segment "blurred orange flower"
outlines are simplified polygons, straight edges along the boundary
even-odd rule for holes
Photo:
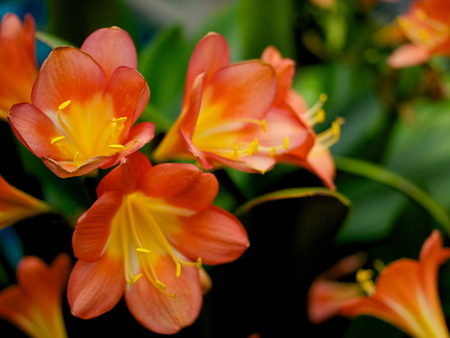
[[[153,138],[154,124],[146,122],[133,126],[149,100],[150,92],[145,79],[136,71],[137,59],[134,43],[128,33],[116,27],[99,29],[91,34],[82,45],[81,50],[71,47],[61,47],[54,49],[42,66],[32,92],[32,104],[22,103],[13,106],[8,117],[13,131],[22,143],[37,156],[57,175],[62,178],[83,175],[97,168],[107,168],[116,164],[125,156],[139,149]]]
[[[441,235],[436,229],[424,243],[421,251],[419,261],[408,259],[400,259],[390,264],[382,270],[374,285],[368,278],[360,278],[363,288],[370,294],[366,297],[360,297],[349,301],[340,308],[340,314],[349,317],[355,317],[361,315],[368,315],[377,317],[396,326],[411,336],[417,338],[441,338],[450,337],[448,332],[437,289],[437,276],[439,266],[450,257],[450,248],[443,248]],[[364,275],[367,270],[363,270],[360,275]]]
[[[230,64],[230,55],[227,43],[221,35],[209,32],[197,45],[190,59],[186,81],[183,106],[181,114],[153,155],[157,161],[164,161],[175,158],[196,158],[204,169],[212,169],[218,166],[229,166],[242,171],[263,173],[273,168],[279,156],[299,147],[305,152],[313,146],[313,138],[309,129],[291,108],[283,103],[284,97],[288,89],[286,86],[293,76],[293,66],[288,64],[278,75],[270,65],[262,60],[252,60]],[[277,89],[278,84],[284,87]]]
[[[35,198],[12,186],[0,175],[0,229],[1,229],[14,224],[22,220],[36,215],[50,211],[50,206],[44,202]]]
[[[68,296],[73,315],[86,319],[98,316],[113,308],[125,291],[125,300],[131,312],[140,323],[152,331],[164,334],[172,334],[193,323],[199,314],[202,302],[202,295],[211,285],[209,277],[200,270],[202,262],[209,265],[221,264],[235,260],[245,251],[249,244],[245,229],[237,219],[229,213],[211,204],[218,191],[218,183],[214,175],[202,172],[193,164],[169,163],[152,166],[143,153],[137,152],[125,159],[102,180],[97,189],[98,201],[79,219],[73,238],[74,253],[78,260],[69,279]]]
[[[17,276],[18,284],[10,286],[0,292],[0,317],[1,317],[11,322],[31,337],[36,338],[68,338],[64,324],[62,312],[62,295],[68,279],[71,265],[69,256],[66,254],[60,254],[52,263],[49,268],[39,257],[27,256],[20,260],[17,270]]]
[[[37,75],[37,66],[35,52],[35,24],[32,15],[26,15],[23,24],[15,14],[8,13],[3,16],[0,28],[0,119],[6,120],[8,112],[13,104],[24,102],[31,102],[31,95],[32,87]]]
[[[365,264],[366,259],[364,253],[357,253],[344,258],[331,268],[315,279],[311,285],[308,294],[308,316],[311,322],[315,324],[320,324],[339,314],[340,307],[350,300],[364,295],[364,292],[359,283],[340,282],[338,279],[354,272]]]
[[[388,63],[391,67],[398,68],[414,66],[425,62],[430,59],[433,55],[438,55],[450,57],[450,24],[448,20],[450,13],[450,7],[447,0],[422,0],[412,2],[409,10],[404,14],[398,17],[398,22],[400,29],[410,42],[403,45],[393,52],[388,59]]]

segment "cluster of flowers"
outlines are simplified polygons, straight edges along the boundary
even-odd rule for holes
[[[10,320],[32,337],[67,337],[61,311],[61,297],[66,286],[72,314],[85,319],[96,317],[112,309],[124,294],[130,312],[147,329],[164,334],[172,334],[193,323],[199,314],[203,294],[212,286],[202,264],[212,265],[230,262],[240,257],[249,245],[245,228],[231,213],[212,205],[219,188],[215,176],[187,163],[163,163],[152,166],[146,155],[139,150],[154,137],[154,125],[150,122],[136,123],[150,98],[150,90],[145,80],[137,71],[137,53],[131,37],[122,29],[114,27],[97,30],[88,37],[80,48],[60,47],[54,49],[39,70],[35,60],[35,30],[33,18],[27,15],[23,23],[14,14],[7,14],[2,21],[0,31],[0,118],[8,122],[17,138],[52,171],[61,178],[91,174],[100,169],[114,168],[102,179],[97,188],[97,201],[79,218],[73,236],[73,249],[77,261],[72,271],[69,256],[61,253],[49,267],[37,257],[24,257],[17,268],[18,283],[0,292],[0,316]],[[300,166],[316,174],[328,188],[334,189],[334,163],[328,149],[339,138],[341,119],[334,121],[330,129],[318,135],[313,131],[313,125],[324,121],[325,94],[309,109],[300,95],[291,89],[295,68],[293,60],[284,57],[273,47],[267,47],[260,59],[231,63],[228,45],[221,35],[209,32],[195,47],[188,67],[180,116],[151,156],[159,163],[176,159],[195,159],[203,169],[210,170],[226,166],[250,173],[265,173],[281,162]],[[373,270],[358,270],[358,283],[340,283],[333,280],[362,267],[360,256],[352,256],[316,279],[311,288],[309,310],[311,321],[319,323],[337,314],[352,317],[363,314],[373,315],[396,325],[415,337],[449,337],[437,292],[437,273],[439,265],[450,256],[450,249],[443,248],[440,234],[436,230],[424,244],[419,261],[404,259],[393,262],[381,270],[376,285],[372,280]],[[398,49],[388,61],[392,66],[401,67],[423,62],[433,55],[449,55],[450,29],[446,20],[448,12],[446,0],[424,0],[415,2],[408,12],[399,18],[399,28],[411,42]],[[16,189],[0,177],[0,229],[37,214],[49,212],[51,206]]]
[[[211,204],[218,192],[218,182],[214,175],[188,163],[164,163],[153,166],[140,149],[154,137],[154,125],[150,122],[135,123],[150,99],[150,90],[144,78],[137,71],[137,55],[134,44],[128,33],[117,27],[100,29],[91,34],[79,49],[67,46],[55,48],[38,71],[35,59],[35,30],[32,16],[27,16],[23,24],[14,14],[7,14],[3,19],[0,34],[1,77],[0,92],[1,118],[8,121],[16,137],[52,171],[61,178],[79,176],[115,166],[100,182],[97,188],[97,201],[79,218],[73,236],[73,249],[77,261],[69,276],[70,263],[67,255],[60,255],[49,269],[37,256],[24,258],[18,268],[18,285],[7,288],[0,295],[0,314],[34,337],[65,337],[59,301],[66,284],[72,314],[85,319],[96,317],[112,309],[124,294],[129,310],[142,325],[158,333],[171,334],[194,322],[201,308],[202,294],[210,288],[211,282],[201,264],[215,265],[236,260],[249,245],[245,228],[232,214]],[[180,116],[152,156],[159,162],[177,158],[196,159],[204,169],[228,166],[247,172],[266,173],[279,161],[299,165],[315,173],[329,188],[333,188],[334,166],[328,147],[338,140],[341,120],[335,121],[330,129],[317,136],[311,127],[324,119],[324,94],[310,110],[291,86],[296,66],[292,60],[283,58],[275,48],[268,46],[260,59],[230,64],[230,53],[225,39],[220,34],[208,33],[198,44],[192,54],[187,72],[184,99]],[[4,228],[24,218],[50,211],[50,206],[16,189],[1,178],[0,227]],[[40,301],[47,297],[55,301]]]

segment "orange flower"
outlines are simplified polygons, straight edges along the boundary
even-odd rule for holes
[[[361,253],[356,254],[346,257],[341,260],[335,265],[317,278],[313,282],[308,293],[308,316],[311,322],[315,324],[320,324],[339,314],[340,308],[348,301],[365,295],[359,283],[351,283],[336,281],[338,279],[354,272],[361,267],[365,262],[365,255]]]
[[[14,224],[24,219],[43,213],[50,211],[50,206],[44,202],[37,199],[8,184],[0,175],[0,229],[1,229]]]
[[[388,62],[391,67],[398,68],[414,66],[425,62],[434,55],[450,56],[450,25],[448,21],[450,14],[450,8],[447,0],[421,0],[412,2],[410,9],[404,14],[398,17],[398,24],[405,35],[411,42],[400,47],[388,58]]]
[[[61,307],[61,298],[66,285],[70,270],[70,257],[66,254],[60,254],[52,263],[49,268],[40,258],[32,256],[26,256],[20,260],[17,270],[17,276],[18,284],[10,286],[0,292],[0,316],[11,322],[31,337],[36,338],[66,338],[67,335],[64,324]]]
[[[156,150],[154,156],[157,161],[163,161],[174,158],[196,158],[204,169],[211,169],[218,166],[229,166],[247,172],[265,172],[275,165],[277,156],[304,145],[304,150],[312,146],[312,137],[303,122],[291,109],[273,105],[282,95],[277,89],[277,75],[272,67],[264,61],[254,60],[230,64],[230,55],[227,43],[221,35],[209,32],[197,45],[191,57],[186,80],[183,107],[179,118]],[[292,69],[288,68],[286,77],[292,76]]]
[[[377,317],[398,327],[411,336],[417,338],[443,338],[450,337],[448,331],[439,298],[437,287],[437,277],[439,265],[450,257],[450,248],[442,248],[442,239],[440,234],[436,229],[425,242],[421,251],[419,261],[408,259],[400,259],[388,265],[380,274],[376,282],[376,286],[367,278],[361,277],[362,285],[370,295],[352,300],[343,305],[340,310],[341,315],[351,317],[366,315]],[[367,270],[359,272],[360,276],[365,274]]]
[[[125,300],[131,312],[140,323],[152,331],[164,334],[172,334],[193,323],[200,311],[202,300],[202,290],[201,279],[205,280],[205,276],[199,276],[200,264],[218,264],[232,261],[238,258],[248,246],[248,238],[243,226],[229,213],[211,204],[218,191],[218,183],[213,174],[202,173],[195,165],[177,163],[161,164],[153,167],[142,153],[137,152],[125,159],[102,180],[97,189],[98,201],[79,219],[73,238],[74,255],[79,259],[71,274],[68,287],[68,300],[74,315],[86,319],[98,316],[113,308],[125,291]]]
[[[7,13],[2,19],[0,31],[0,119],[6,120],[8,112],[13,104],[24,102],[31,102],[31,93],[32,87],[37,75],[37,67],[35,53],[35,24],[32,15],[26,15],[23,25],[20,20],[15,14]]]
[[[328,149],[332,145],[338,141],[340,134],[340,126],[344,120],[340,118],[332,123],[332,128],[318,135],[316,135],[312,127],[316,124],[325,121],[325,113],[322,107],[327,98],[325,94],[322,94],[318,102],[309,110],[302,97],[291,88],[293,78],[295,71],[295,65],[294,61],[288,58],[283,58],[276,48],[269,46],[264,51],[261,59],[273,66],[277,76],[278,84],[277,94],[272,107],[266,119],[272,125],[276,126],[276,122],[282,111],[297,115],[304,125],[308,132],[308,139],[297,147],[292,147],[287,151],[275,156],[276,162],[290,163],[300,166],[312,172],[316,175],[323,181],[325,185],[331,189],[335,188],[333,181],[335,174],[335,168],[333,159]]]
[[[81,50],[71,47],[56,48],[44,63],[33,88],[32,97],[32,104],[22,103],[13,106],[8,117],[14,132],[21,142],[38,157],[57,175],[62,178],[83,175],[99,167],[107,168],[116,164],[125,156],[139,149],[153,137],[154,125],[150,123],[143,123],[133,126],[147,103],[150,95],[149,89],[145,80],[136,70],[137,62],[136,51],[131,37],[124,31],[116,27],[97,30],[91,34],[82,45]]]

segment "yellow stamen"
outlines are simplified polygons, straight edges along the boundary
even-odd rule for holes
[[[70,98],[69,100],[66,101],[61,104],[58,108],[60,110],[61,110],[67,107],[71,102]]]
[[[286,135],[284,139],[284,143],[283,145],[284,149],[288,150],[289,148],[289,137],[287,136]]]
[[[375,291],[375,284],[372,279],[374,273],[373,270],[367,269],[368,270],[360,269],[359,269],[356,274],[356,278],[361,287],[368,296],[372,295]]]
[[[201,269],[202,265],[202,261],[201,257],[199,257],[196,263],[196,267],[199,269]]]
[[[323,123],[325,121],[326,117],[325,110],[323,109],[319,109],[319,110],[316,115],[316,119],[317,123]]]
[[[80,153],[81,152],[77,151],[74,156],[73,161],[73,165],[76,167],[78,167],[79,157]]]
[[[259,144],[258,139],[254,139],[256,140],[252,141],[247,151],[249,157],[250,156],[258,151]]]
[[[151,251],[147,249],[143,248],[136,248],[136,251],[143,253],[151,253]]]
[[[65,136],[61,135],[62,136],[58,136],[52,139],[51,142],[52,145],[56,143],[61,141],[62,140],[66,138]]]
[[[271,148],[269,154],[270,157],[274,157],[276,153],[276,148],[275,146]]]
[[[178,278],[181,274],[181,264],[177,262],[176,265],[176,277]]]
[[[113,118],[113,122],[118,123],[122,123],[126,121],[127,119],[127,117],[122,117],[114,119]]]
[[[155,282],[159,288],[164,289],[162,290],[166,290],[167,288],[167,286],[165,284],[158,280],[155,281]]]
[[[267,132],[268,128],[267,130],[267,124],[266,120],[261,120],[261,125],[262,127],[264,132]]]
[[[315,124],[324,122],[325,118],[325,112],[322,108],[325,102],[327,101],[328,97],[325,93],[323,93],[319,95],[319,100],[309,109],[304,113],[304,115],[308,122],[310,126],[314,126]]]
[[[117,132],[121,132],[124,128],[124,123],[127,119],[127,117],[122,117],[114,119],[113,118],[113,122],[111,124],[111,139],[112,137],[113,139]]]
[[[123,145],[117,144],[111,144],[113,145],[108,145],[108,148],[115,149],[123,149],[124,147]]]
[[[142,273],[141,273],[136,276],[132,276],[131,274],[131,279],[129,280],[127,280],[127,282],[130,286],[131,287],[142,277]]]

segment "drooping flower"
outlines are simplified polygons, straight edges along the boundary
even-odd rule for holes
[[[343,316],[351,318],[362,315],[366,315],[379,318],[398,327],[409,335],[416,338],[443,338],[450,337],[446,324],[439,297],[437,285],[437,277],[439,266],[450,257],[450,248],[443,248],[441,234],[436,229],[424,243],[418,260],[404,258],[394,261],[382,269],[375,283],[372,281],[373,271],[360,269],[356,275],[360,288],[358,292],[356,283],[340,284],[341,288],[335,287],[334,292],[329,293],[328,306],[322,307],[322,311],[312,311],[311,303],[309,307],[309,316],[318,323],[338,313]],[[310,303],[319,299],[321,285],[312,285],[309,298]],[[336,293],[353,289],[346,299]],[[330,291],[333,283],[329,281],[327,288]],[[357,296],[363,291],[368,296]],[[352,269],[357,269],[360,264],[356,264]]]
[[[312,283],[308,293],[308,316],[310,321],[315,324],[319,324],[339,314],[340,307],[348,301],[364,295],[364,292],[359,283],[341,282],[338,279],[355,272],[358,269],[362,267],[365,261],[365,255],[361,253],[357,253],[344,258],[331,268],[316,278]]]
[[[269,46],[264,51],[261,59],[266,62],[272,65],[277,75],[278,85],[277,94],[271,110],[267,117],[267,121],[274,120],[272,125],[276,126],[276,121],[280,111],[290,112],[294,112],[303,124],[307,128],[309,137],[307,141],[297,147],[292,147],[287,151],[275,156],[276,162],[290,163],[300,166],[310,171],[316,175],[331,189],[335,188],[333,181],[335,174],[335,168],[333,159],[329,151],[330,146],[338,141],[340,134],[340,126],[343,122],[343,119],[339,118],[333,122],[331,128],[317,135],[313,129],[314,125],[325,121],[325,113],[322,107],[327,98],[325,94],[321,95],[318,102],[314,106],[309,109],[301,96],[291,88],[292,83],[295,70],[295,65],[294,61],[288,58],[283,58],[276,48]]]
[[[139,149],[153,137],[154,124],[146,122],[133,126],[149,100],[150,92],[145,79],[136,71],[137,61],[135,46],[130,36],[123,30],[116,27],[97,30],[86,39],[80,50],[72,47],[59,47],[52,52],[42,66],[32,92],[32,104],[22,103],[13,106],[8,117],[14,132],[21,142],[38,157],[57,175],[62,178],[83,175],[97,168],[107,168],[116,164],[125,156]]]
[[[422,248],[419,260],[407,259],[400,259],[386,266],[381,272],[374,285],[366,269],[359,272],[360,282],[369,295],[365,297],[360,297],[349,301],[340,307],[340,314],[349,317],[355,317],[361,315],[369,315],[379,318],[396,326],[411,336],[417,338],[443,338],[450,337],[446,324],[439,298],[437,284],[438,267],[450,257],[450,248],[443,248],[441,235],[436,229],[425,242]]]
[[[71,265],[69,256],[66,254],[60,254],[52,263],[49,268],[40,258],[33,256],[26,256],[20,260],[17,270],[17,276],[18,284],[10,286],[0,292],[0,316],[14,324],[32,338],[68,338],[64,324],[62,313],[62,295],[68,279]]]
[[[20,190],[12,186],[0,175],[0,229],[1,229],[14,224],[24,219],[40,214],[45,213],[50,211],[50,206],[44,202],[31,196]]]
[[[13,104],[24,102],[31,102],[31,93],[32,87],[37,75],[37,66],[35,52],[35,24],[32,15],[26,15],[23,24],[15,14],[8,13],[3,16],[0,28],[0,119],[6,120],[8,112]]]
[[[232,261],[238,258],[248,246],[248,238],[242,225],[229,213],[211,204],[217,193],[218,185],[214,175],[201,172],[196,166],[190,164],[170,163],[153,166],[142,153],[137,152],[126,158],[101,181],[97,189],[98,201],[79,219],[73,238],[74,253],[78,260],[69,279],[68,292],[69,303],[74,315],[86,319],[98,316],[113,308],[125,291],[125,300],[131,312],[140,323],[152,331],[169,335],[193,323],[199,313],[202,301],[202,288],[198,269],[203,264],[218,264]]]
[[[447,0],[421,0],[419,1],[413,1],[408,11],[404,14],[398,17],[398,23],[401,31],[411,41],[401,46],[388,58],[388,62],[391,67],[398,68],[414,66],[425,62],[435,55],[445,56],[450,57],[450,25],[448,21],[450,14],[450,8]]]
[[[300,146],[305,150],[312,147],[313,138],[308,129],[294,111],[284,106],[274,105],[282,95],[277,89],[278,81],[277,77],[283,78],[291,76],[292,68],[285,69],[291,75],[277,75],[272,66],[261,60],[252,60],[230,64],[230,55],[227,43],[221,35],[209,32],[197,45],[191,57],[187,74],[183,104],[181,114],[155,152],[154,157],[158,162],[174,158],[196,158],[204,169],[210,169],[220,166],[228,166],[247,172],[265,172],[275,165],[276,157]]]

